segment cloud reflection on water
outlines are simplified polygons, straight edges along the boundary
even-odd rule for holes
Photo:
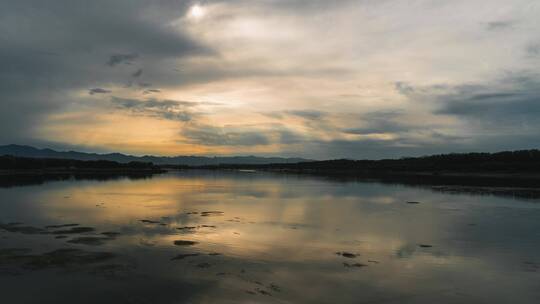
[[[161,291],[167,302],[174,303],[174,290],[164,290],[137,281],[141,275],[151,282],[172,282],[180,286],[194,285],[201,289],[187,289],[190,301],[197,303],[275,302],[296,303],[360,302],[441,303],[481,302],[504,303],[513,298],[527,304],[540,297],[533,285],[539,274],[534,269],[540,244],[530,237],[530,231],[537,231],[540,215],[540,207],[533,203],[493,197],[443,194],[415,188],[368,183],[343,183],[310,178],[258,173],[186,172],[159,176],[148,180],[66,181],[20,188],[0,189],[2,222],[21,221],[28,225],[40,226],[73,223],[96,228],[96,232],[112,231],[121,235],[98,246],[71,243],[69,247],[114,252],[135,266],[124,279],[135,282],[129,289],[135,299],[144,292]],[[2,247],[11,246],[28,247],[41,251],[68,246],[65,240],[57,240],[48,235],[22,235],[1,231]],[[0,281],[14,290],[22,290],[25,281],[33,282],[43,274],[31,273],[15,279],[0,276]],[[109,281],[94,277],[91,282],[99,289],[105,289]],[[54,280],[68,280],[71,275],[87,277],[79,273],[71,273],[62,278],[53,273]],[[359,256],[355,258],[339,257],[335,252],[349,252]],[[197,242],[186,246],[174,246],[176,240]],[[180,254],[189,255],[179,260],[170,260]],[[360,268],[346,266],[355,264],[368,265]],[[115,299],[126,297],[113,292]],[[54,291],[55,286],[40,282]],[[421,204],[406,204],[411,199]]]

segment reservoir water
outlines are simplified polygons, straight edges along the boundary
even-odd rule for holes
[[[121,178],[109,180],[65,180],[0,188],[0,301],[4,303],[334,303],[540,303],[540,201],[532,199],[439,192],[429,188],[353,181],[338,181],[327,178],[254,172],[222,172],[188,171],[164,174],[142,179]]]

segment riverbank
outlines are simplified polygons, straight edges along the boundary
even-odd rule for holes
[[[102,175],[123,174],[127,175],[138,174],[155,174],[166,173],[167,170],[159,168],[70,168],[45,168],[41,169],[26,169],[4,170],[0,170],[0,176],[27,176],[50,175]]]

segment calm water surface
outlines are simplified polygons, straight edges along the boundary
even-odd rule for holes
[[[540,202],[532,200],[437,193],[427,189],[371,183],[339,182],[318,178],[244,172],[194,172],[172,173],[141,180],[122,179],[109,181],[65,181],[0,189],[0,301],[4,303],[540,303]]]

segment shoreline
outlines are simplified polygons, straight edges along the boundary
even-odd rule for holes
[[[340,182],[356,182],[390,184],[429,189],[433,191],[454,194],[490,195],[534,199],[540,198],[540,174],[516,172],[444,172],[380,171],[376,172],[370,170],[358,172],[346,171],[300,170],[265,168],[242,168],[206,167],[202,168],[197,167],[172,168],[165,166],[157,168],[74,168],[70,169],[62,168],[34,169],[0,170],[0,187],[10,187],[20,185],[40,184],[49,181],[73,179],[106,180],[125,177],[134,179],[145,178],[151,178],[155,175],[178,172],[189,172],[198,171],[231,173],[256,172],[280,175],[291,175],[315,178],[320,178]]]
[[[287,176],[295,176],[315,178],[347,183],[347,182],[378,183],[423,188],[438,192],[454,194],[488,195],[529,199],[540,199],[540,175],[527,173],[513,173],[459,172],[366,172],[344,174],[335,172],[329,172],[298,170],[281,170],[253,168],[248,170],[241,168],[185,168],[183,169],[171,169],[170,172],[188,172],[192,171],[234,173],[266,173]]]
[[[169,170],[199,170],[233,172],[231,171],[242,172],[264,172],[305,175],[322,176],[351,179],[358,178],[377,178],[390,179],[397,178],[401,179],[405,178],[410,179],[429,179],[433,180],[444,179],[457,179],[466,180],[471,179],[478,180],[509,181],[520,181],[537,182],[532,185],[540,188],[540,173],[522,172],[485,172],[473,171],[469,172],[447,171],[403,171],[381,170],[363,170],[355,171],[351,170],[347,171],[329,170],[305,169],[275,168],[258,168],[253,166],[223,167],[212,167],[208,166],[202,167],[188,167],[179,169],[163,166],[162,168]]]
[[[0,170],[0,176],[28,176],[51,175],[64,175],[68,174],[77,175],[98,175],[100,174],[107,175],[120,174],[118,175],[127,174],[125,175],[134,174],[160,174],[168,172],[168,171],[160,168],[156,169],[115,168],[88,168],[80,169],[82,168],[70,169],[51,168],[49,169],[27,169],[5,170]]]

